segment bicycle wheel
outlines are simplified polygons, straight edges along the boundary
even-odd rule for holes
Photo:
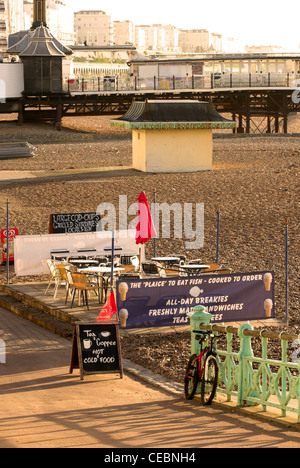
[[[185,397],[187,400],[191,400],[194,398],[199,380],[198,369],[198,364],[197,355],[195,354],[190,357],[186,370],[185,382],[184,383],[185,393]]]
[[[219,371],[217,359],[214,355],[211,354],[207,356],[205,363],[203,375],[201,381],[201,401],[203,405],[207,406],[211,404],[215,396],[218,382],[218,375]]]

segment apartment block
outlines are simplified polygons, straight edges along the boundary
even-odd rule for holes
[[[117,44],[134,44],[135,42],[135,28],[134,23],[128,20],[124,20],[126,21],[114,21],[113,25],[114,33],[114,43]]]
[[[134,44],[139,51],[142,52],[146,50],[146,35],[144,30],[142,26],[136,26],[135,29],[135,40]]]
[[[180,30],[175,27],[171,25],[153,24],[155,25],[140,25],[136,26],[135,44],[138,50],[168,51],[174,52],[179,51],[179,40]]]
[[[222,34],[213,33],[211,33],[210,44],[210,45],[214,52],[219,53],[221,53],[223,50]]]
[[[154,50],[154,51],[158,50],[158,27],[153,25],[140,25],[136,27],[136,28],[143,31],[144,42],[144,46],[145,50],[150,50],[150,51]],[[138,49],[141,49],[140,45],[138,45]]]
[[[99,10],[89,10],[85,11],[79,11],[74,14],[74,24],[75,32],[77,36],[76,40],[77,44],[83,44],[85,43],[90,46],[99,45],[108,45],[114,43],[113,24],[111,16],[103,11]]]
[[[211,48],[217,51],[222,51],[222,36],[218,34],[210,34],[208,30],[204,29],[182,30],[170,25],[153,24],[155,25],[140,25],[136,26],[135,43],[137,49],[141,51],[145,50],[154,51],[176,52],[191,53],[197,53],[206,52]]]
[[[208,51],[210,46],[210,34],[208,30],[204,29],[194,29],[192,30],[181,30],[179,37],[179,44],[183,53],[199,53]]]
[[[5,0],[0,2],[0,50],[3,54],[6,51],[8,42],[8,36],[17,32],[24,29],[24,19],[23,0]]]
[[[165,25],[167,26],[163,26],[164,30],[164,42],[165,40],[164,46],[164,50],[168,51],[172,51],[176,52],[180,51],[179,40],[180,30],[174,26],[170,25]]]

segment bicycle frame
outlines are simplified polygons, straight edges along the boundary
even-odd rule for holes
[[[198,364],[198,370],[199,382],[201,379],[204,371],[205,357],[207,353],[210,349],[207,345],[204,349],[205,350],[201,350],[200,354],[197,356],[196,360]]]
[[[198,371],[199,381],[200,381],[203,375],[205,362],[205,358],[206,354],[210,351],[212,354],[213,352],[213,344],[214,340],[218,337],[208,332],[206,333],[202,333],[202,338],[199,338],[199,341],[201,348],[200,352],[196,359],[196,360],[198,364]],[[210,344],[205,346],[204,350],[203,347],[203,343],[209,336],[210,338]],[[199,331],[194,330],[194,333],[197,333],[199,336]]]
[[[195,354],[191,356],[188,364],[185,379],[185,395],[188,400],[192,400],[197,390],[198,386],[201,382],[201,399],[203,404],[207,405],[211,404],[216,392],[218,377],[218,365],[215,352],[214,351],[214,340],[218,337],[209,332],[193,331],[197,333],[196,338],[200,345],[200,352],[198,356]],[[210,339],[209,343],[206,342]]]

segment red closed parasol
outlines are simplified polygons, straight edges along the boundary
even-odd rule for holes
[[[148,199],[143,191],[138,198],[138,221],[136,229],[136,244],[144,244],[153,238],[157,236],[156,230],[153,222],[150,210],[148,203]]]
[[[148,199],[143,191],[138,198],[138,221],[136,229],[136,244],[140,245],[139,252],[140,272],[141,270],[141,262],[142,260],[141,245],[143,245],[151,239],[157,236],[157,234],[152,218],[150,210],[148,203]]]

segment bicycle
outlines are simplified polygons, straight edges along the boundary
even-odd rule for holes
[[[195,338],[199,341],[200,347],[200,352],[198,356],[195,354],[190,357],[187,367],[184,385],[185,389],[185,398],[191,401],[194,397],[199,383],[201,383],[201,401],[204,406],[212,405],[211,404],[215,396],[218,382],[219,370],[216,354],[213,349],[214,345],[214,341],[219,337],[210,332],[194,331],[197,334]],[[210,340],[210,344],[204,347],[204,343],[209,336]]]

